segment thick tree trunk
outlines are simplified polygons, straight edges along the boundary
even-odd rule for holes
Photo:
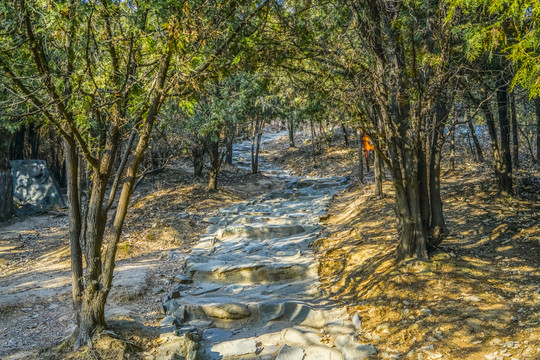
[[[65,146],[66,160],[67,180],[69,215],[69,231],[71,255],[71,272],[72,294],[73,307],[75,312],[77,325],[80,326],[81,322],[80,318],[82,302],[83,282],[83,262],[82,264],[83,255],[80,242],[81,238],[81,215],[80,211],[81,207],[80,201],[79,178],[78,180],[79,169],[78,160],[79,156],[77,150],[74,140],[71,138],[64,141]]]
[[[13,181],[9,159],[9,148],[11,140],[11,135],[6,131],[0,129],[0,221],[4,221],[10,218],[13,212]]]
[[[441,155],[444,139],[444,130],[448,117],[450,111],[448,103],[437,102],[435,112],[435,124],[431,144],[431,148],[429,166],[429,187],[430,209],[430,221],[428,241],[429,246],[438,246],[448,234],[448,230],[445,221],[443,210],[443,204],[441,196],[440,185]]]
[[[512,158],[513,164],[516,169],[519,168],[519,141],[518,132],[519,134],[517,119],[517,113],[515,97],[515,93],[511,91],[510,95],[511,113],[512,135]]]
[[[499,84],[497,91],[497,100],[501,141],[501,156],[499,184],[499,190],[504,193],[512,193],[513,182],[512,179],[512,164],[511,155],[510,132],[510,126],[508,114],[508,85],[503,79]]]

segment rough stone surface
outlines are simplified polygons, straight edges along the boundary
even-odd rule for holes
[[[240,319],[248,317],[251,315],[251,312],[247,306],[243,304],[229,303],[224,304],[216,304],[204,305],[203,310],[207,316],[223,319]]]
[[[371,345],[367,344],[363,344],[356,342],[353,336],[349,335],[339,335],[335,341],[335,345],[341,352],[343,354],[344,360],[360,360],[367,359],[371,356],[377,353],[376,348]]]
[[[280,350],[276,359],[277,360],[304,360],[305,356],[305,350],[299,347],[293,347],[286,345],[284,345]]]
[[[29,213],[67,207],[59,190],[57,183],[54,179],[47,166],[45,161],[41,160],[14,160],[10,162],[12,168],[14,199],[15,203],[23,212]]]
[[[179,337],[177,336],[171,335],[167,337],[166,336],[165,340],[157,350],[155,354],[155,360],[195,360],[197,356],[197,344],[194,340],[189,338],[189,336],[183,336]]]
[[[249,339],[241,339],[235,340],[222,342],[215,345],[211,348],[211,351],[218,354],[223,357],[228,356],[237,356],[251,354],[255,354],[257,351],[257,345],[255,340]]]
[[[270,167],[262,158],[260,164],[263,173],[291,181],[287,188],[248,202],[225,208],[206,218],[209,225],[197,244],[187,256],[178,260],[179,265],[184,271],[172,280],[183,285],[178,291],[179,298],[172,293],[164,301],[164,310],[177,318],[182,317],[184,327],[198,329],[202,335],[198,356],[200,360],[361,360],[374,353],[374,347],[357,343],[352,335],[361,330],[356,317],[351,320],[345,308],[341,308],[319,290],[318,265],[310,246],[320,235],[322,228],[319,222],[333,196],[347,187],[344,178],[300,179],[292,177],[283,170]],[[249,168],[250,145],[242,143],[235,145],[235,166]]]

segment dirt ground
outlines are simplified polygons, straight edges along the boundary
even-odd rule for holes
[[[308,138],[298,136],[299,148],[289,149],[285,137],[265,148],[262,155],[296,174],[304,176],[352,176],[353,187],[335,198],[325,220],[323,236],[315,245],[323,289],[361,317],[363,330],[359,337],[379,348],[379,359],[467,359],[476,360],[521,359],[540,359],[540,177],[538,172],[519,171],[517,175],[517,195],[500,199],[494,191],[494,182],[488,168],[461,160],[454,172],[444,171],[442,187],[446,218],[450,234],[437,251],[431,253],[431,261],[396,264],[393,253],[397,245],[391,182],[384,184],[385,198],[377,199],[372,196],[372,173],[367,173],[365,186],[356,183],[357,148],[340,146],[327,147],[321,155],[313,156]],[[221,191],[213,192],[206,190],[205,179],[193,180],[184,162],[172,165],[163,172],[146,179],[135,194],[119,250],[116,275],[107,310],[110,329],[97,340],[95,349],[78,353],[76,359],[146,358],[147,351],[157,345],[157,325],[162,317],[159,300],[169,289],[172,277],[179,271],[176,263],[168,260],[182,258],[204,230],[203,218],[220,208],[259,195],[283,185],[270,178],[229,167],[223,170]],[[68,338],[74,328],[70,299],[69,259],[66,213],[60,212],[18,219],[0,228],[0,359],[59,359],[71,359],[69,341],[59,349],[50,348]]]
[[[368,174],[366,184],[361,186],[354,180],[354,186],[334,199],[325,222],[323,236],[315,245],[320,264],[322,289],[361,317],[363,332],[359,336],[380,350],[377,357],[381,359],[466,359],[477,360],[516,359],[540,359],[540,174],[533,170],[521,170],[516,173],[516,196],[499,198],[494,189],[494,180],[489,168],[460,160],[454,172],[443,169],[442,188],[446,219],[450,234],[437,251],[432,252],[428,262],[415,261],[397,264],[395,258],[397,239],[393,201],[393,190],[390,180],[384,183],[385,198],[379,200],[373,196],[372,173]],[[276,160],[297,174],[326,176],[351,174],[355,179],[357,150],[340,146],[328,147],[321,156],[312,158],[310,146],[288,150]],[[331,173],[325,164],[331,164]]]
[[[281,185],[278,181],[226,165],[220,174],[221,188],[216,192],[206,189],[206,178],[194,180],[186,162],[179,161],[166,168],[162,173],[150,176],[143,181],[132,199],[133,206],[128,215],[118,253],[114,280],[106,311],[111,332],[103,335],[96,345],[96,349],[78,354],[79,359],[112,358],[123,358],[123,354],[139,354],[138,358],[144,356],[144,349],[150,347],[156,338],[155,328],[163,316],[160,301],[169,289],[172,279],[178,272],[178,262],[169,260],[182,258],[205,229],[203,218],[223,207],[258,196]],[[59,358],[61,352],[67,354],[69,349],[44,353],[41,349],[60,344],[72,334],[75,327],[71,305],[70,264],[67,233],[68,219],[65,211],[50,213],[14,219],[0,228],[0,359],[12,359]],[[67,359],[72,355],[61,356]]]

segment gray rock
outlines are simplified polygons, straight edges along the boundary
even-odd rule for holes
[[[211,347],[211,351],[216,353],[223,357],[232,356],[238,356],[251,354],[255,354],[257,351],[257,344],[255,340],[251,339],[239,339],[230,341],[222,342]]]
[[[293,347],[286,345],[284,345],[279,351],[276,360],[304,360],[305,356],[305,352],[303,348],[297,347]]]
[[[355,329],[357,332],[361,332],[362,330],[362,323],[359,315],[358,314],[354,314],[351,318],[351,320]]]
[[[171,335],[165,337],[165,340],[155,352],[155,359],[158,360],[195,360],[197,356],[197,349],[198,345],[191,336],[183,336],[179,337],[177,336]]]
[[[234,303],[228,303],[224,304],[210,304],[202,306],[204,312],[207,316],[222,319],[242,319],[251,316],[251,312],[248,307],[244,304]]]
[[[10,162],[12,168],[14,200],[24,213],[30,213],[50,210],[58,208],[65,208],[66,204],[60,192],[56,181],[53,177],[48,168],[45,161],[41,160],[14,160]]]
[[[167,316],[160,322],[160,326],[167,326],[176,325],[177,323],[177,319],[173,316]]]
[[[367,359],[371,356],[377,353],[376,348],[371,345],[358,343],[355,341],[353,336],[349,335],[339,335],[334,342],[335,346],[339,349],[343,356],[345,360],[362,360]]]

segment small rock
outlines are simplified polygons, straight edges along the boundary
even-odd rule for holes
[[[351,320],[355,329],[357,332],[361,332],[362,330],[362,323],[359,315],[358,314],[354,314],[351,318]]]
[[[420,310],[420,312],[427,316],[431,316],[432,315],[432,311],[428,308],[424,308]]]
[[[293,347],[286,345],[284,345],[279,351],[276,360],[303,360],[305,356],[305,351],[301,348],[297,347]]]
[[[167,316],[160,322],[160,326],[167,326],[176,325],[177,323],[177,321],[175,317],[173,316]]]

